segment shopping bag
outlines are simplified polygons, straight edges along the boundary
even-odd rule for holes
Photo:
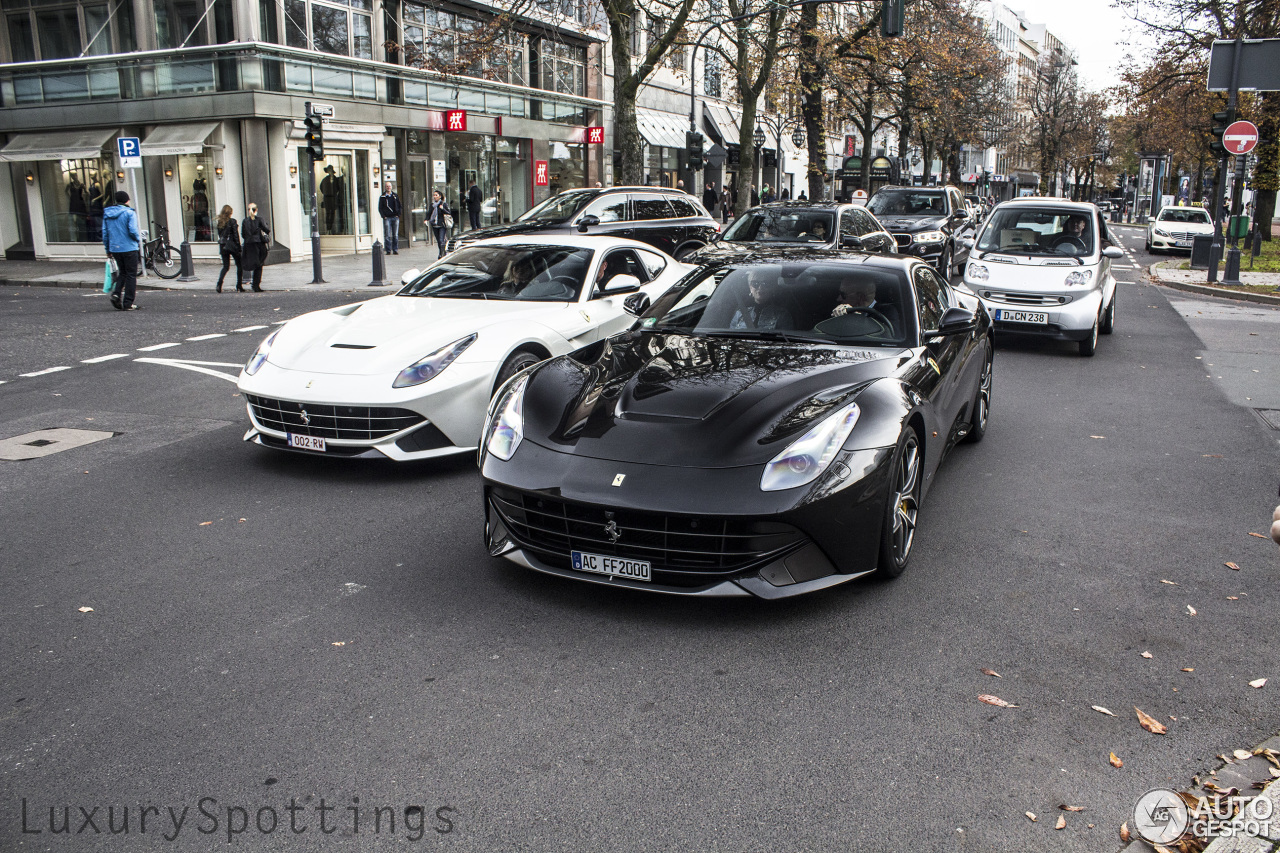
[[[105,264],[104,273],[103,293],[111,293],[114,287],[114,269],[115,263],[113,259],[108,259]]]

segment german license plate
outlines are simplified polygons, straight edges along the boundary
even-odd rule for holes
[[[573,551],[571,552],[572,566],[575,570],[600,574],[632,580],[648,582],[652,580],[650,562]]]
[[[999,321],[1008,322],[1044,324],[1048,323],[1048,313],[1040,312],[1014,311],[1007,309],[997,309],[995,319]]]
[[[1192,241],[1188,240],[1176,240],[1174,243],[1175,247],[1182,248],[1190,248],[1192,245]]]
[[[288,446],[294,448],[320,452],[326,452],[326,444],[324,438],[303,435],[291,434],[287,434]]]

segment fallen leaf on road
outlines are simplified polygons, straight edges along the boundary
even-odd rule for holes
[[[1267,682],[1267,678],[1261,678],[1249,682],[1249,686],[1255,688],[1262,688]]]
[[[1239,600],[1239,596],[1230,596],[1226,598],[1228,599],[1227,600],[1235,601]]]
[[[1167,727],[1162,723],[1135,706],[1135,710],[1141,726],[1146,730],[1152,733],[1163,735],[1167,734]]]
[[[1169,580],[1163,579],[1162,578],[1161,583],[1169,585],[1178,585],[1177,583]]]
[[[334,646],[341,647],[346,645],[346,641],[339,641],[337,642],[332,642],[331,645]]]
[[[1122,761],[1114,752],[1110,752],[1109,761],[1112,766],[1117,768],[1121,768],[1124,766]]]
[[[980,671],[986,675],[995,677],[1000,678],[1002,677],[999,673],[989,668],[985,668]]]
[[[1059,815],[1057,820],[1055,824],[1055,830],[1061,830],[1065,828],[1066,824],[1065,816]]]
[[[1232,755],[1239,760],[1246,760],[1253,756],[1249,750],[1239,749],[1234,749]]]
[[[1091,435],[1090,438],[1095,439],[1105,439],[1105,436],[1099,435]]]
[[[1224,562],[1224,566],[1225,566],[1235,571],[1240,571],[1240,567],[1233,562]]]
[[[1269,768],[1270,775],[1275,778],[1280,778],[1280,768],[1276,768],[1272,767],[1273,768]]]
[[[1175,853],[1171,850],[1158,844],[1152,844],[1155,853]]]
[[[85,606],[78,608],[78,612],[84,613],[93,612],[93,608]]]
[[[1187,610],[1190,616],[1194,616],[1198,614],[1196,610],[1192,605],[1187,605]]]
[[[1112,711],[1102,706],[1094,705],[1090,707],[1096,711],[1107,715],[1115,717],[1116,715]]]
[[[1249,536],[1263,539],[1267,539],[1268,537],[1262,534],[1254,532],[1249,532]]]
[[[1152,659],[1153,655],[1148,651],[1141,652],[1141,657],[1148,659]]]
[[[210,521],[206,521],[199,524],[199,526],[207,526],[212,524],[214,522]]]
[[[1122,825],[1119,832],[1120,839],[1124,842],[1130,842],[1131,837],[1127,822],[1121,824]]]
[[[246,519],[244,518],[240,518],[237,523],[241,523],[246,522]]]
[[[1079,806],[1063,805],[1059,805],[1059,809],[1064,811],[1071,812],[1082,812],[1086,808]]]
[[[1223,458],[1223,454],[1202,454],[1202,458]]]
[[[977,698],[984,703],[1004,708],[1018,707],[996,696],[988,694],[980,694]]]
[[[1181,672],[1194,672],[1194,668],[1186,667],[1187,668],[1182,668]]]
[[[1027,811],[1023,813],[1033,822],[1036,822],[1038,819],[1034,812]]]

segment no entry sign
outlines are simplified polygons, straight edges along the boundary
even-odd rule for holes
[[[1237,155],[1247,154],[1253,150],[1259,140],[1259,131],[1253,123],[1246,121],[1237,121],[1230,125],[1226,130],[1223,136],[1223,146],[1231,153]]]

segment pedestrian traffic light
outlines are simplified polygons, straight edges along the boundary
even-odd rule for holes
[[[880,28],[882,37],[895,38],[903,36],[904,32],[904,0],[881,0],[881,13]]]
[[[698,171],[702,169],[704,164],[704,138],[702,134],[695,131],[686,131],[686,151],[687,165],[690,171]]]
[[[1235,109],[1230,109],[1213,114],[1213,126],[1211,130],[1213,137],[1209,146],[1212,153],[1216,158],[1221,159],[1228,157],[1229,153],[1223,144],[1223,137],[1227,129],[1235,120]]]
[[[324,159],[322,117],[309,114],[305,118],[306,133],[305,138],[307,151],[313,162]]]

